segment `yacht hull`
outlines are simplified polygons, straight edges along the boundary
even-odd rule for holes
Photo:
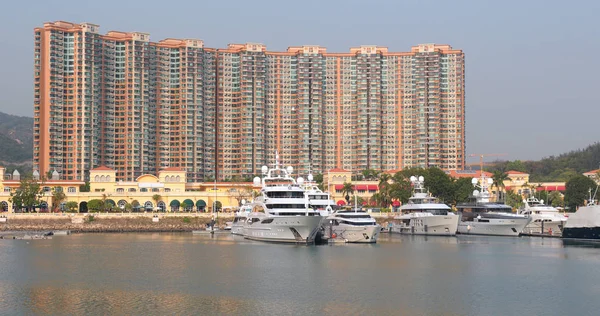
[[[411,218],[408,224],[401,223],[392,225],[392,232],[397,233],[411,235],[423,235],[446,236],[452,236],[456,235],[457,230],[460,218],[456,215],[435,215],[431,216],[427,216]]]
[[[565,227],[562,232],[562,239],[574,239],[581,240],[596,241],[600,241],[600,227]]]
[[[469,235],[483,235],[506,236],[519,236],[523,231],[526,225],[530,222],[531,218],[509,218],[505,219],[499,218],[486,219],[486,222],[478,221],[467,221],[459,223],[457,232],[460,234]]]
[[[381,225],[363,226],[341,225],[331,226],[331,229],[330,226],[325,227],[325,234],[331,234],[330,238],[337,240],[342,240],[348,243],[376,243],[378,238],[381,231]]]
[[[251,240],[288,243],[313,243],[322,221],[323,216],[279,216],[271,217],[273,221],[269,223],[256,222],[251,224],[244,225],[243,230],[243,234],[244,238]]]
[[[244,234],[244,226],[239,224],[232,224],[231,229],[231,233],[235,235],[238,235],[243,236]]]

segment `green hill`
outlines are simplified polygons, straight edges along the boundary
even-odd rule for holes
[[[29,117],[16,116],[0,112],[0,164],[4,166],[11,165],[31,165],[33,154],[33,118]]]
[[[567,181],[572,177],[588,171],[600,168],[600,143],[594,143],[586,148],[569,152],[561,155],[547,157],[537,161],[505,161],[496,163],[487,169],[494,170],[501,170],[505,171],[514,170],[530,173],[530,182],[555,181]]]

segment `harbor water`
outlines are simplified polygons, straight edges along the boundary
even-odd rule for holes
[[[438,237],[381,235],[377,244],[341,244],[314,246],[284,245],[248,241],[224,234],[156,233],[77,234],[44,240],[0,240],[0,314],[5,315],[259,315],[598,315],[600,306],[600,247],[586,244],[565,244],[560,239],[521,237]]]

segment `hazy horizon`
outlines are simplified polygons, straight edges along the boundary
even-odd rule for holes
[[[259,42],[266,45],[268,50],[284,50],[288,47],[311,44],[323,46],[330,52],[346,52],[359,45],[375,45],[388,47],[390,51],[409,51],[411,46],[423,43],[447,44],[466,53],[466,154],[493,153],[507,153],[500,157],[491,157],[485,160],[508,159],[534,160],[584,148],[598,141],[594,106],[599,104],[600,97],[594,89],[598,82],[595,70],[600,70],[600,60],[594,56],[600,47],[596,32],[600,29],[594,13],[600,12],[600,4],[592,1],[510,1],[485,3],[478,1],[429,2],[359,1],[306,1],[292,5],[278,1],[224,1],[205,3],[176,0],[165,3],[152,0],[134,3],[110,0],[88,4],[78,1],[67,0],[59,2],[44,2],[33,5],[22,2],[7,3],[0,14],[0,42],[5,49],[0,51],[0,62],[5,75],[0,78],[0,112],[31,117],[33,112],[33,29],[49,21],[89,22],[99,24],[102,35],[111,30],[148,32],[153,42],[168,38],[201,38],[207,47],[225,48],[229,43]],[[467,162],[479,161],[468,157]]]

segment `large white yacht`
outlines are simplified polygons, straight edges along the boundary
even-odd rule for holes
[[[313,208],[314,210],[319,211],[322,216],[330,216],[337,207],[336,203],[331,197],[329,193],[322,191],[314,181],[313,175],[309,173],[303,187],[307,196],[309,200],[309,207]]]
[[[243,204],[237,212],[235,213],[233,222],[231,224],[231,233],[235,235],[243,235],[244,230],[244,226],[248,216],[252,211],[252,204],[250,203],[244,203],[243,201]]]
[[[258,177],[254,178],[255,185],[263,185],[259,196],[252,202],[253,212],[248,214],[243,233],[245,238],[255,240],[277,242],[306,243],[313,243],[324,217],[318,212],[309,207],[309,202],[302,187],[304,181],[299,177],[297,182],[291,175],[293,171],[293,167],[279,168],[279,157],[277,153],[274,168],[270,169],[266,166],[262,167],[262,179]]]
[[[326,218],[323,228],[326,239],[342,240],[349,243],[375,243],[381,231],[381,226],[366,212],[357,208],[351,209],[339,209]]]
[[[409,199],[408,203],[400,207],[401,215],[394,217],[395,222],[392,226],[392,232],[403,234],[422,235],[441,235],[452,236],[456,234],[460,217],[453,213],[449,206],[439,202],[437,198],[430,195],[424,188],[424,180],[423,176],[416,177],[412,176],[410,179],[413,185],[413,194]]]
[[[579,207],[579,208],[575,213],[570,214],[562,232],[562,238],[570,240],[595,241],[600,241],[600,206],[596,202],[594,193],[594,197],[590,197],[586,206]],[[596,194],[598,190],[596,187]],[[590,194],[591,196],[591,189]]]
[[[458,226],[458,233],[462,234],[481,235],[518,236],[522,233],[524,228],[532,219],[524,215],[517,214],[513,214],[511,207],[502,203],[498,203],[490,202],[490,194],[488,188],[494,181],[490,178],[485,178],[483,171],[480,179],[473,178],[472,182],[475,187],[479,187],[481,191],[474,189],[471,201],[456,205],[461,219]]]
[[[560,234],[567,220],[567,217],[559,213],[559,210],[549,205],[544,204],[544,200],[539,200],[533,196],[523,200],[524,204],[523,207],[519,210],[519,214],[527,216],[531,218],[531,222],[524,228],[523,233],[528,234],[537,233],[554,235],[552,234]]]

